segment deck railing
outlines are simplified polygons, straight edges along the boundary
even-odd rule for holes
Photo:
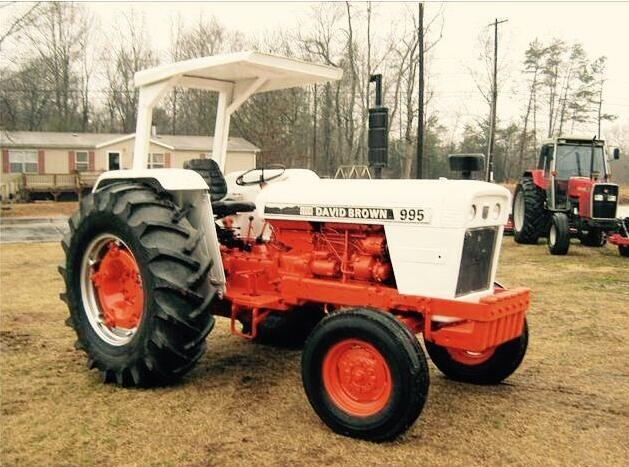
[[[23,174],[23,179],[22,188],[28,191],[73,190],[79,187],[77,183],[78,178],[78,174]]]
[[[91,188],[95,183],[97,179],[102,172],[78,172],[69,174],[30,174],[22,173],[21,191],[27,200],[29,193],[51,193],[56,199],[59,194],[65,192],[75,192],[80,196],[83,190]]]

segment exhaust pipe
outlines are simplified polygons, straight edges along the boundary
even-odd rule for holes
[[[374,171],[375,178],[380,179],[382,176],[382,168],[387,166],[388,160],[388,108],[382,106],[382,74],[371,75],[369,82],[375,82],[375,107],[369,109],[368,148],[368,155],[369,165]]]

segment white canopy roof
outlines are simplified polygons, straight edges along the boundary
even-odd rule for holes
[[[342,70],[334,67],[310,63],[295,59],[268,55],[255,52],[241,52],[230,54],[197,58],[140,71],[135,74],[135,85],[140,88],[133,165],[134,169],[146,168],[148,157],[153,108],[161,98],[175,86],[219,92],[212,155],[224,170],[229,131],[230,117],[248,98],[257,93],[337,80],[342,77]]]
[[[140,71],[135,74],[135,85],[139,87],[145,86],[168,79],[175,78],[185,87],[201,88],[210,90],[221,91],[227,86],[233,85],[239,82],[250,81],[262,78],[265,82],[255,91],[256,93],[336,80],[340,79],[342,75],[342,70],[334,67],[305,62],[300,60],[247,51],[222,55],[197,58]]]

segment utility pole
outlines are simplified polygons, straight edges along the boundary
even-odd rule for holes
[[[314,84],[314,93],[313,104],[314,108],[313,115],[313,136],[312,157],[312,168],[316,173],[317,169],[316,153],[317,147],[317,84]]]
[[[419,2],[418,21],[418,42],[419,62],[418,79],[419,83],[418,98],[418,115],[417,138],[417,146],[416,150],[417,154],[416,173],[416,179],[423,179],[423,167],[424,131],[424,30],[423,26],[424,14],[424,6],[423,2]]]
[[[493,166],[494,146],[496,122],[497,96],[498,95],[497,78],[497,66],[498,44],[498,25],[508,21],[507,19],[500,21],[499,22],[496,18],[493,24],[494,28],[494,52],[493,69],[492,98],[490,116],[490,123],[488,149],[487,161],[485,179],[488,182],[493,180]]]

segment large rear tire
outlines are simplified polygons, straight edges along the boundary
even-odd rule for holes
[[[432,361],[443,374],[452,380],[481,385],[489,385],[498,384],[515,372],[522,362],[528,346],[528,327],[525,320],[522,334],[517,338],[491,349],[481,352],[468,352],[456,349],[452,349],[429,342],[425,342],[426,349]]]
[[[545,192],[534,183],[532,177],[523,177],[518,184],[515,191],[512,210],[513,220],[513,231],[515,242],[522,244],[536,244],[539,238],[546,235],[549,224],[549,214],[545,207],[546,197]]]
[[[415,336],[391,314],[373,310],[356,309],[337,313],[325,317],[314,330],[306,343],[302,358],[302,380],[308,398],[314,410],[331,429],[341,434],[373,441],[383,441],[392,439],[407,430],[419,416],[426,400],[429,384],[429,377],[425,357]]]
[[[83,198],[79,211],[69,219],[70,232],[61,242],[67,258],[59,268],[67,290],[60,296],[68,305],[70,316],[67,322],[75,331],[78,338],[76,346],[88,354],[88,367],[100,370],[104,382],[114,382],[124,386],[147,386],[167,384],[181,377],[193,367],[205,351],[205,338],[214,325],[214,319],[208,310],[216,291],[209,281],[211,260],[206,253],[202,233],[194,228],[169,196],[143,184],[125,181],[112,184]]]
[[[549,251],[552,255],[567,255],[570,245],[570,228],[568,216],[565,213],[557,212],[552,215],[551,225],[547,239],[547,243]]]

